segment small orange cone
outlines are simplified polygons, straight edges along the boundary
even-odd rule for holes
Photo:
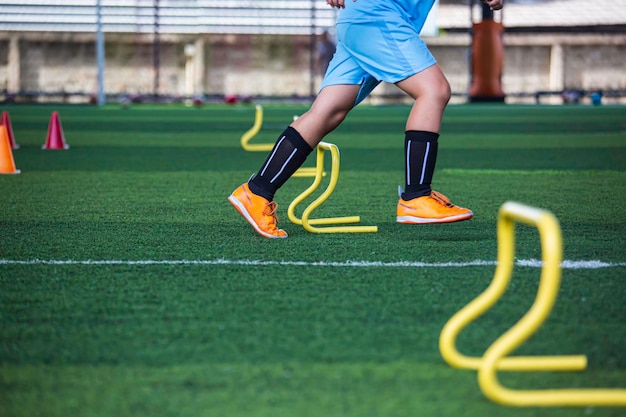
[[[15,142],[12,126],[10,119],[9,114],[7,111],[3,111],[2,116],[2,118],[0,124],[6,128],[7,133],[10,145],[12,149],[18,149],[19,145]]]
[[[12,150],[10,145],[6,127],[3,124],[0,128],[0,174],[17,174],[21,172],[16,168],[12,153]]]
[[[69,149],[69,145],[66,144],[62,127],[58,112],[54,111],[51,116],[49,124],[47,137],[46,142],[42,147],[44,149]]]

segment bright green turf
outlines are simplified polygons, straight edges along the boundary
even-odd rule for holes
[[[316,216],[360,215],[362,224],[378,224],[378,234],[314,235],[287,221],[287,204],[310,184],[310,179],[294,178],[277,194],[281,224],[291,234],[288,240],[273,241],[258,237],[225,200],[229,193],[258,169],[266,154],[242,151],[238,140],[254,121],[254,106],[206,106],[202,109],[167,106],[106,107],[6,105],[20,149],[12,151],[21,175],[0,175],[0,260],[124,260],[405,261],[444,262],[495,261],[496,253],[495,226],[498,208],[509,199],[551,210],[562,223],[565,259],[626,263],[626,107],[451,105],[444,121],[435,187],[477,213],[472,221],[446,225],[410,227],[395,224],[396,187],[402,180],[402,133],[408,106],[360,107],[327,140],[340,146],[342,167],[336,193],[315,212]],[[489,285],[494,266],[408,268],[377,267],[194,265],[56,265],[0,264],[0,416],[419,416],[448,417],[546,416],[623,416],[624,408],[511,408],[493,404],[480,393],[474,372],[451,369],[440,357],[437,344],[444,322]],[[559,300],[546,324],[517,354],[587,354],[590,369],[579,373],[502,373],[503,384],[516,388],[626,387],[626,266],[592,270],[564,270]],[[496,306],[461,334],[459,344],[465,353],[478,355],[527,311],[536,293],[539,269],[517,267],[510,290]],[[286,123],[306,107],[267,105],[263,129],[253,142],[273,142]],[[59,110],[69,151],[42,150],[51,110]],[[524,225],[517,228],[518,259],[540,259],[537,231]]]

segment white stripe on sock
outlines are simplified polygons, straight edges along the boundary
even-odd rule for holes
[[[426,167],[428,159],[430,148],[430,142],[426,142],[426,149],[424,158],[423,163],[421,176],[420,180],[420,184],[423,184],[426,171]]]
[[[280,175],[298,150],[296,147],[292,152],[279,171],[270,181],[270,183],[273,183]]]
[[[410,176],[410,171],[411,173],[410,166],[410,161],[411,147],[412,141],[408,141],[406,155],[406,170],[407,168],[406,176],[406,180],[407,186],[411,185]]]
[[[272,153],[268,159],[266,164],[261,172],[260,176],[263,176],[267,168],[270,164],[275,154],[280,146],[282,142],[286,137],[287,136],[282,136],[279,140],[274,149]]]

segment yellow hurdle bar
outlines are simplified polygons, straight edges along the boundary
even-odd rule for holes
[[[273,144],[269,143],[257,144],[249,144],[249,141],[256,135],[257,135],[261,128],[263,123],[263,109],[261,105],[256,105],[255,120],[253,126],[247,131],[243,134],[240,140],[242,146],[244,150],[249,151],[271,151],[273,148]]]
[[[291,221],[296,224],[301,225],[308,231],[312,233],[349,233],[378,232],[377,226],[348,226],[316,227],[313,225],[322,225],[348,223],[357,223],[361,221],[359,216],[336,217],[326,218],[310,219],[311,213],[329,198],[336,186],[338,180],[340,165],[339,151],[336,145],[324,142],[320,142],[316,148],[316,158],[315,177],[313,183],[302,193],[295,198],[288,207],[288,216]],[[300,219],[295,214],[295,210],[298,205],[315,191],[319,186],[324,175],[324,152],[328,150],[331,154],[331,172],[328,186],[324,192],[315,200],[305,208]]]
[[[502,205],[498,220],[498,260],[494,278],[488,288],[480,295],[454,315],[446,324],[441,333],[439,341],[440,351],[444,359],[452,366],[457,368],[477,370],[484,364],[484,357],[472,357],[461,354],[456,347],[456,340],[460,332],[494,305],[503,295],[510,281],[514,263],[514,223],[511,218],[510,211],[515,209],[515,213],[525,213],[524,217],[519,216],[518,219],[530,219],[540,216],[548,215],[543,211],[511,202]],[[516,371],[571,371],[584,370],[587,364],[586,357],[581,355],[573,356],[524,356],[501,358],[497,364],[497,370]],[[552,248],[559,251],[555,270],[550,270],[553,275],[551,279],[556,281],[555,299],[560,280],[561,237],[557,222],[557,230],[550,230],[553,242]],[[554,299],[548,299],[549,304],[544,304],[548,309],[546,316],[537,324],[537,328],[542,324],[553,305]],[[544,264],[544,270],[555,266]]]
[[[508,201],[500,209],[497,229],[498,237],[498,262],[494,278],[487,290],[452,317],[444,327],[440,336],[439,345],[443,357],[450,365],[460,368],[478,369],[478,381],[481,389],[488,398],[501,404],[519,406],[626,406],[626,389],[560,389],[538,390],[510,390],[500,384],[496,376],[496,370],[523,371],[550,371],[585,370],[588,361],[584,355],[566,356],[506,357],[534,334],[548,317],[555,302],[560,285],[562,254],[562,237],[557,219],[550,212]],[[482,358],[468,357],[459,353],[455,346],[455,341],[460,331],[495,304],[503,294],[512,275],[515,249],[515,224],[516,220],[538,228],[542,250],[542,270],[537,296],[529,311],[515,325],[496,340],[487,350]]]
[[[247,151],[272,151],[274,144],[270,143],[251,144],[249,143],[252,138],[257,135],[261,128],[263,123],[263,109],[261,105],[256,105],[255,120],[252,127],[242,135],[240,142],[243,149]],[[314,177],[316,172],[316,167],[302,167],[293,174],[294,177]]]

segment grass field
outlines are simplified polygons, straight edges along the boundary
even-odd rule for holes
[[[449,225],[411,226],[395,224],[396,187],[402,182],[403,128],[408,106],[358,107],[339,129],[325,139],[341,149],[341,172],[335,194],[315,212],[316,216],[361,215],[361,224],[378,226],[378,233],[312,235],[286,218],[289,202],[310,184],[311,178],[292,178],[277,194],[281,224],[291,237],[276,241],[258,237],[226,200],[231,191],[258,169],[267,154],[243,151],[238,141],[254,120],[254,106],[156,107],[17,105],[0,108],[9,112],[19,149],[12,151],[20,175],[0,175],[0,416],[195,416],[524,417],[625,416],[626,409],[606,407],[513,408],[492,403],[479,390],[475,372],[450,368],[439,355],[438,336],[449,318],[486,288],[494,274],[496,254],[496,217],[501,204],[512,200],[551,211],[560,221],[564,242],[563,282],[555,308],[539,332],[514,353],[530,355],[587,354],[590,366],[583,372],[507,372],[499,374],[504,386],[519,389],[566,388],[626,388],[626,107],[457,105],[446,110],[434,187],[475,212],[473,220]],[[466,354],[479,355],[528,310],[536,294],[541,253],[536,229],[517,226],[517,260],[513,281],[501,301],[459,335],[459,348]],[[266,105],[264,126],[253,142],[272,142],[302,106]],[[51,111],[59,110],[69,150],[43,150]]]

